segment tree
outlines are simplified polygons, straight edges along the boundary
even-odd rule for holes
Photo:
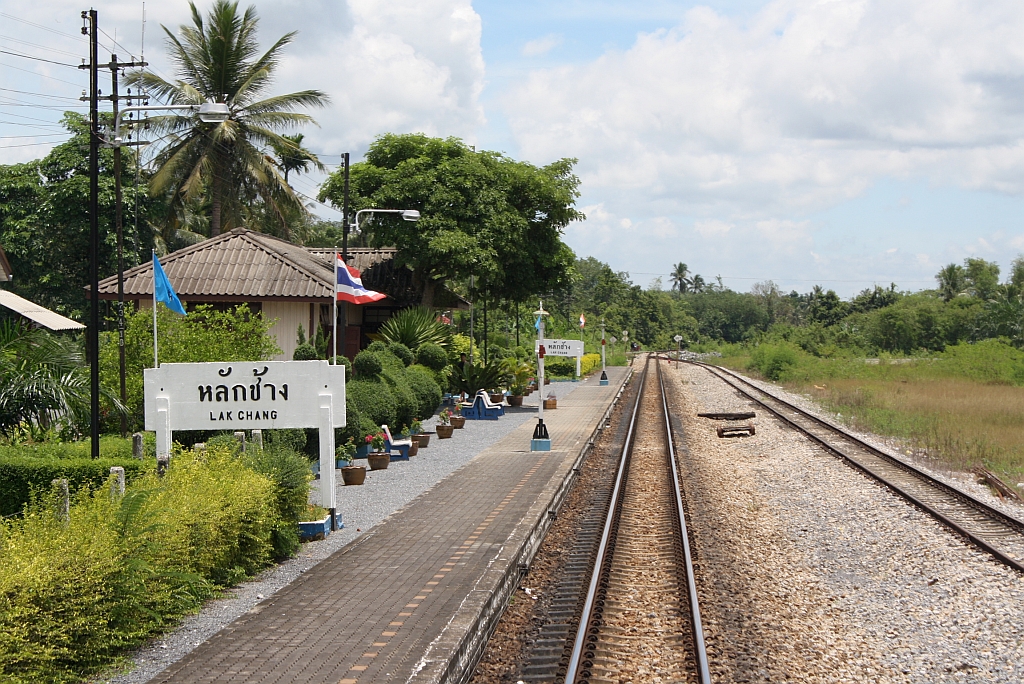
[[[398,250],[397,261],[412,268],[414,278],[423,293],[421,304],[431,307],[437,282],[476,276],[476,296],[520,302],[536,293],[546,292],[568,284],[575,256],[561,240],[562,231],[570,222],[584,218],[574,205],[580,180],[571,172],[576,160],[563,159],[541,168],[490,151],[477,152],[456,138],[440,139],[418,134],[401,135],[387,134],[372,142],[364,161],[351,166],[352,203],[355,208],[418,209],[422,215],[420,222],[407,222],[394,215],[373,216],[361,226],[371,246],[395,246]],[[343,176],[335,172],[322,187],[319,199],[341,205]]]
[[[945,301],[949,301],[963,293],[966,288],[966,276],[964,268],[954,263],[950,263],[939,271],[936,276],[939,286],[939,293]]]
[[[997,263],[978,258],[966,258],[964,264],[964,273],[968,291],[977,298],[987,301],[991,299],[996,295],[999,285],[999,277],[1000,269]]]
[[[27,298],[73,319],[83,321],[88,307],[84,289],[88,282],[90,223],[89,219],[88,124],[82,115],[70,112],[64,115],[63,124],[72,134],[69,140],[56,146],[46,157],[32,162],[0,167],[0,241],[10,261],[16,277],[5,287]],[[125,268],[130,268],[146,258],[152,245],[146,226],[152,203],[148,197],[145,174],[138,188],[135,183],[135,153],[126,148],[123,152],[122,179]],[[100,236],[99,265],[101,278],[115,273],[117,268],[113,160],[112,149],[101,149],[99,159],[99,220]],[[137,206],[139,211],[140,233],[135,231]]]
[[[675,266],[670,276],[670,280],[672,285],[672,289],[676,290],[680,293],[684,293],[688,290],[689,282],[688,277],[689,271],[688,267],[685,263],[679,262]]]
[[[286,208],[301,211],[305,209],[267,152],[273,148],[290,149],[294,145],[276,132],[314,121],[310,116],[292,111],[301,107],[321,107],[327,103],[326,94],[314,89],[260,99],[269,87],[283,48],[293,40],[295,32],[287,33],[259,57],[256,33],[259,21],[253,6],[240,15],[237,1],[216,0],[205,21],[191,1],[192,25],[179,27],[180,39],[163,26],[179,79],[172,83],[151,72],[132,72],[129,82],[173,105],[199,105],[211,101],[227,103],[231,117],[222,123],[205,123],[194,116],[162,116],[149,119],[152,126],[169,140],[156,157],[158,169],[152,180],[151,192],[169,195],[172,207],[206,194],[210,200],[210,233],[216,237],[223,229],[244,223],[251,204],[257,200],[284,219]]]
[[[289,182],[289,173],[293,171],[297,173],[306,172],[311,165],[318,170],[325,170],[324,166],[319,160],[314,153],[302,146],[304,135],[300,133],[293,135],[285,135],[281,137],[285,144],[276,143],[272,144],[279,168],[283,171],[285,184]]]

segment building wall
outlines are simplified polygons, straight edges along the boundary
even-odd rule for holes
[[[274,321],[268,332],[276,338],[278,347],[283,351],[272,360],[291,360],[297,344],[297,328],[301,324],[308,337],[310,333],[309,327],[310,309],[310,304],[305,302],[301,303],[266,301],[263,304],[263,315],[266,321]]]

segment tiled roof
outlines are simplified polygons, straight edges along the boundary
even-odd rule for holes
[[[172,253],[159,260],[178,295],[185,299],[202,300],[262,299],[331,300],[334,292],[332,264],[329,259],[315,255],[305,248],[271,236],[242,228],[237,229]],[[126,297],[136,299],[142,296],[153,296],[152,265],[145,263],[124,272],[124,289]],[[115,298],[117,291],[117,277],[111,276],[101,281],[98,288],[102,299]]]

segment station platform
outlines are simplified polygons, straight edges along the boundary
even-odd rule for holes
[[[601,387],[595,374],[543,415],[553,443],[551,452],[529,452],[530,439],[537,421],[530,419],[352,543],[344,547],[211,637],[196,649],[149,681],[156,683],[240,682],[330,684],[360,684],[372,682],[460,682],[467,678],[509,598],[539,546],[599,429],[604,425],[630,369],[608,368],[609,385]]]

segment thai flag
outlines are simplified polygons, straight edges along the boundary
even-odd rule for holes
[[[350,302],[356,304],[366,304],[384,299],[387,295],[369,290],[363,287],[360,276],[360,272],[356,269],[346,265],[342,258],[338,255],[336,265],[336,295],[337,301]]]
[[[585,326],[585,316],[581,313],[579,320],[579,326],[582,330]]]

